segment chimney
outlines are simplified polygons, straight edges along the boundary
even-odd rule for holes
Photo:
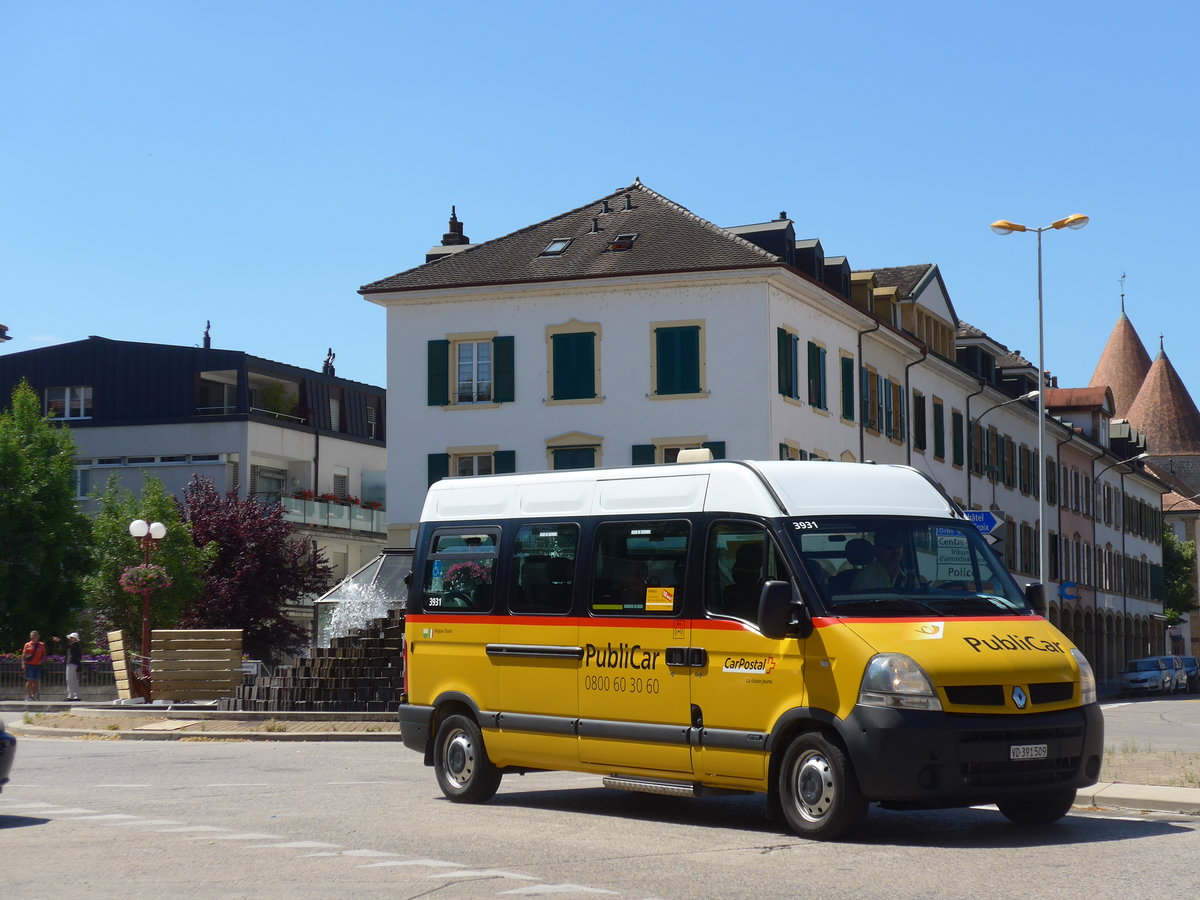
[[[322,369],[322,374],[330,376],[334,376],[335,374],[333,363],[335,355],[331,348],[329,348]]]
[[[463,224],[457,219],[455,206],[452,205],[452,212],[449,221],[449,231],[442,236],[442,246],[453,246],[470,244],[470,240],[463,233]]]
[[[203,344],[202,342],[203,349],[211,349],[211,340],[210,335],[211,321],[208,319],[203,335]]]

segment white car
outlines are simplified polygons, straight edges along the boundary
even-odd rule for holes
[[[1149,693],[1156,692],[1169,692],[1174,680],[1173,672],[1168,672],[1163,656],[1128,660],[1121,672],[1122,681],[1121,690],[1122,694],[1141,692]]]
[[[1171,677],[1171,684],[1167,689],[1167,693],[1188,692],[1188,674],[1182,657],[1171,655],[1161,657]]]

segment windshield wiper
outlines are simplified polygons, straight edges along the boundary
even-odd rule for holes
[[[861,607],[868,611],[876,611],[879,606],[906,609],[912,607],[916,607],[935,616],[942,616],[943,613],[927,602],[905,595],[888,593],[890,594],[868,596],[854,595],[840,601],[835,601],[831,604],[836,615],[845,611],[846,607],[856,608]]]
[[[1014,607],[1003,601],[997,602],[996,598],[980,595],[958,595],[960,596],[938,597],[930,598],[930,603],[940,607],[944,604],[952,607],[977,609],[981,608],[988,613],[1000,613],[1012,615],[1023,615],[1027,613],[1025,609]]]

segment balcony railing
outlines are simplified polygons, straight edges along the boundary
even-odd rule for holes
[[[379,533],[386,533],[387,528],[385,511],[367,509],[360,506],[320,500],[303,500],[291,497],[278,498],[284,509],[284,519],[301,525],[337,528],[353,531]]]

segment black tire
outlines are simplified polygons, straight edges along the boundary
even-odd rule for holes
[[[998,800],[996,804],[1002,814],[1015,823],[1021,825],[1040,825],[1052,823],[1064,817],[1071,809],[1076,798],[1076,790],[1049,791],[1039,794]]]
[[[846,836],[862,825],[869,805],[862,795],[850,761],[841,747],[820,733],[811,732],[797,736],[785,750],[779,766],[777,783],[774,787],[783,816],[796,835],[815,840],[835,840]]]
[[[439,786],[446,797],[452,801],[463,803],[482,803],[492,798],[498,789],[503,774],[492,763],[487,754],[481,729],[473,719],[465,715],[456,714],[447,717],[438,728],[434,748],[434,767]]]

